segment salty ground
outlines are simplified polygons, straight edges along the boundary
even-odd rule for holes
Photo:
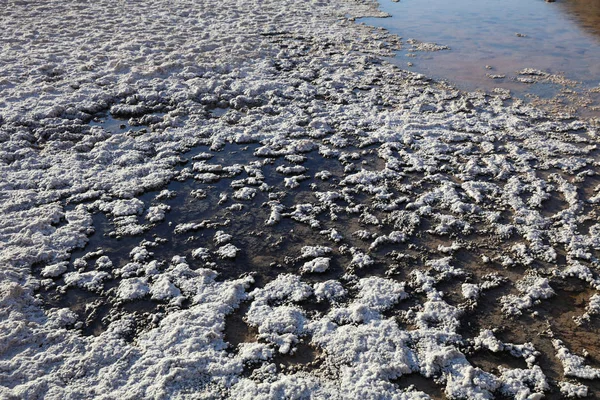
[[[1,15],[0,100],[0,397],[10,399],[185,399],[360,399],[530,399],[599,396],[600,360],[599,326],[600,302],[598,204],[600,200],[598,121],[533,107],[503,91],[466,93],[385,62],[406,43],[384,30],[355,23],[358,18],[385,16],[371,0],[285,1],[99,1],[88,3],[73,1],[11,1]]]

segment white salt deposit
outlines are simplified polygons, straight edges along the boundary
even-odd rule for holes
[[[556,351],[556,357],[562,364],[565,377],[574,377],[586,379],[596,379],[600,377],[600,369],[594,368],[585,364],[585,359],[582,357],[572,353],[568,349],[561,340],[555,338],[552,342]]]
[[[193,258],[197,259],[206,260],[210,258],[210,253],[209,249],[201,247],[200,248],[194,249],[191,254]]]
[[[318,257],[310,261],[304,263],[300,269],[300,272],[305,273],[317,273],[324,272],[329,269],[330,261],[332,259],[325,257]]]
[[[159,222],[165,219],[165,214],[169,211],[171,207],[165,204],[162,204],[158,205],[149,207],[147,213],[145,217],[149,222],[154,223]]]
[[[338,300],[342,298],[346,295],[346,291],[340,283],[340,282],[333,280],[329,280],[327,281],[318,283],[314,285],[314,293],[318,300],[321,301],[327,300],[328,301],[334,301]]]
[[[223,231],[217,231],[214,237],[214,241],[216,245],[221,245],[226,244],[230,242],[233,236],[228,234]]]
[[[223,259],[232,259],[236,257],[240,249],[234,245],[230,243],[220,247],[216,250],[217,257],[218,256]]]
[[[588,387],[584,385],[580,384],[575,384],[567,381],[563,381],[559,383],[560,393],[567,398],[582,398],[588,396]]]
[[[255,196],[257,191],[255,188],[245,187],[238,190],[233,194],[233,198],[237,200],[247,200],[245,201],[251,200]]]
[[[147,280],[143,278],[130,278],[128,279],[123,279],[120,284],[117,290],[117,296],[121,299],[126,300],[130,300],[137,299],[143,297],[150,292]]]
[[[92,271],[88,272],[72,272],[65,274],[64,279],[66,286],[75,286],[83,288],[93,292],[98,292],[102,290],[104,286],[104,281],[110,277],[110,275],[108,272],[96,271]]]
[[[322,246],[304,246],[301,250],[301,258],[321,257],[330,254],[332,250],[330,247]]]
[[[550,287],[548,279],[534,276],[528,276],[521,280],[517,284],[517,289],[523,294],[520,296],[512,295],[508,295],[502,298],[503,311],[508,315],[519,315],[526,309],[531,308],[540,299],[545,299],[555,295],[554,290]]]
[[[155,280],[150,289],[151,296],[153,300],[163,300],[180,296],[181,294],[180,290],[172,283],[170,282],[169,278],[165,276],[162,276]]]
[[[42,276],[48,278],[53,277],[57,277],[67,271],[69,263],[67,262],[61,262],[54,264],[48,265],[44,267],[41,273]]]

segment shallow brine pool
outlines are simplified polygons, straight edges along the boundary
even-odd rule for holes
[[[407,67],[436,79],[445,80],[463,90],[482,90],[490,91],[498,87],[507,89],[521,97],[549,99],[578,108],[580,113],[598,116],[598,88],[600,84],[600,0],[565,0],[548,3],[542,0],[519,1],[465,0],[448,1],[440,0],[403,0],[398,2],[389,1],[381,2],[381,9],[392,16],[384,19],[371,18],[364,20],[365,24],[380,26],[403,37],[404,46],[393,61],[403,68]],[[414,51],[418,48],[411,38],[427,43],[434,43],[448,48],[437,51]],[[562,76],[567,80],[541,75],[519,74],[526,68],[532,68],[548,74]]]

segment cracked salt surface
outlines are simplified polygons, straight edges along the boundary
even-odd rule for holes
[[[440,398],[555,398],[599,395],[598,251],[600,247],[597,210],[598,128],[597,122],[559,117],[496,95],[461,93],[382,62],[400,43],[397,37],[350,21],[354,17],[383,16],[370,1],[212,3],[190,0],[177,4],[159,1],[145,6],[101,1],[83,6],[74,2],[16,3],[0,17],[4,35],[0,81],[0,213],[0,364],[0,398]]]

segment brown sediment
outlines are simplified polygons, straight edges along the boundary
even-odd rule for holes
[[[283,369],[292,372],[302,370],[313,371],[319,368],[322,361],[321,357],[323,352],[319,349],[303,342],[299,342],[294,346],[295,350],[289,354],[284,354],[278,353],[273,357],[272,362],[276,364],[279,369]]]
[[[478,367],[487,372],[498,374],[500,373],[500,368],[517,369],[526,369],[528,364],[521,358],[514,357],[504,352],[495,353],[486,349],[484,350],[479,350],[467,355],[467,358],[473,366]]]
[[[401,389],[413,388],[416,390],[422,391],[426,393],[434,400],[444,400],[448,398],[445,395],[443,386],[435,382],[431,379],[426,378],[421,375],[417,373],[408,375],[404,375],[397,379],[392,382],[396,383]]]
[[[566,209],[570,206],[566,201],[564,196],[561,192],[555,191],[550,191],[550,198],[543,200],[540,209],[540,214],[546,218],[550,218],[557,213]]]
[[[569,0],[567,1],[561,1],[557,2],[558,7],[573,17],[579,24],[582,27],[588,32],[600,38],[600,2],[596,0]]]
[[[224,341],[228,342],[231,349],[235,350],[239,344],[256,342],[257,340],[258,331],[256,327],[250,326],[244,321],[244,316],[248,310],[250,303],[248,302],[244,302],[235,310],[226,316],[225,321]]]

